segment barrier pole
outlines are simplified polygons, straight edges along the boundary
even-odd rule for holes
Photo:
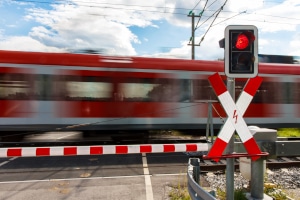
[[[227,162],[226,167],[226,199],[229,200],[233,200],[234,198],[234,169],[235,171],[234,164],[234,158],[227,158],[226,161]],[[227,87],[228,91],[232,97],[232,98],[235,102],[235,80],[236,79],[227,77]],[[226,154],[232,154],[234,151],[234,133],[228,143],[226,150]]]
[[[261,158],[255,161],[251,161],[251,180],[250,187],[251,197],[255,199],[263,199],[264,197],[264,158]]]

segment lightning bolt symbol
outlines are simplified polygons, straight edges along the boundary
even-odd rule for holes
[[[235,123],[237,123],[237,117],[238,119],[237,110],[234,110],[233,118],[235,118]]]

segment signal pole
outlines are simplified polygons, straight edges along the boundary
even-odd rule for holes
[[[191,17],[192,21],[192,28],[191,26],[192,36],[190,38],[189,44],[187,44],[192,46],[191,51],[191,59],[194,60],[195,58],[195,46],[201,46],[199,45],[195,45],[195,17],[201,17],[201,15],[196,15],[191,11],[190,10],[188,17]]]

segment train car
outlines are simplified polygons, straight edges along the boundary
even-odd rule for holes
[[[222,126],[226,115],[208,81],[209,76],[217,72],[226,80],[224,73],[224,63],[220,61],[188,60],[133,57],[119,57],[90,54],[48,53],[7,51],[0,51],[0,131],[20,131],[79,130],[83,131],[92,130],[105,133],[106,130],[140,130],[173,129],[183,130],[202,129],[206,127],[208,112],[208,103],[213,101],[213,122],[216,128]],[[293,64],[259,63],[259,76],[263,77],[263,82],[244,116],[248,125],[254,125],[267,128],[286,127],[299,127],[300,117],[300,64]],[[247,79],[236,79],[236,99],[246,83]]]

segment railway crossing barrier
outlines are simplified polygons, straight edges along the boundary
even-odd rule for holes
[[[29,157],[52,156],[68,156],[91,155],[119,154],[125,154],[148,153],[162,153],[185,152],[204,152],[208,150],[208,143],[196,143],[194,144],[156,144],[134,145],[116,145],[82,146],[76,146],[58,147],[60,146],[52,147],[36,147],[0,148],[0,157],[4,158],[9,157]]]

